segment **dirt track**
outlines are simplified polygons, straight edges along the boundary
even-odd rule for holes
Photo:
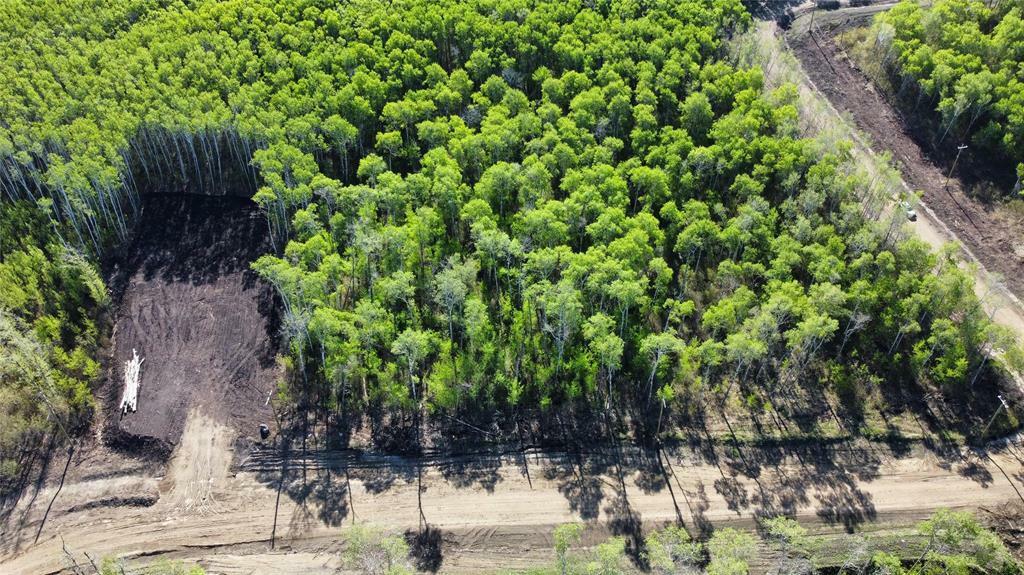
[[[841,112],[847,115],[861,132],[867,135],[874,150],[891,152],[907,185],[913,190],[923,190],[921,217],[913,226],[920,237],[936,247],[951,241],[960,243],[968,258],[980,264],[977,291],[986,300],[995,320],[1024,335],[1024,315],[1019,298],[1024,295],[1024,223],[965,194],[966,185],[955,176],[946,184],[947,167],[939,165],[916,141],[907,122],[875,88],[867,77],[855,67],[834,40],[832,34],[849,26],[870,23],[867,17],[889,6],[871,6],[815,13],[813,27],[810,13],[797,18],[786,37],[813,85]],[[1009,290],[1000,289],[1000,282]]]
[[[520,567],[550,560],[550,530],[559,523],[584,518],[593,523],[592,541],[616,532],[631,536],[638,528],[682,519],[691,530],[726,524],[750,525],[755,513],[786,509],[826,533],[870,522],[905,525],[941,506],[957,508],[1000,504],[1024,489],[1024,453],[1018,445],[992,455],[999,467],[970,455],[941,457],[919,445],[897,453],[877,444],[844,444],[831,449],[810,448],[787,451],[752,450],[739,459],[682,449],[664,457],[672,462],[662,473],[654,452],[630,451],[617,458],[610,453],[574,456],[564,454],[436,459],[423,462],[423,513],[432,528],[424,543],[428,566],[452,573],[474,573],[499,567]],[[7,524],[0,542],[0,561],[6,574],[56,573],[70,564],[63,545],[77,561],[113,555],[134,558],[161,556],[199,561],[213,573],[327,573],[338,566],[341,529],[353,520],[413,531],[419,527],[416,462],[395,457],[355,460],[335,454],[296,455],[283,464],[275,452],[255,456],[233,474],[227,463],[232,459],[231,430],[194,410],[165,477],[130,476],[113,482],[68,485],[61,493],[37,544],[31,542],[43,511],[36,506],[16,529]],[[132,491],[158,493],[160,501],[149,507],[113,507],[74,511],[78,504]],[[41,500],[49,499],[53,489],[38,494]]]

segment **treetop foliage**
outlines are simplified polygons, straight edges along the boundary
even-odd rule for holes
[[[342,412],[373,406],[496,413],[580,403],[688,409],[695,398],[738,388],[760,407],[786,402],[800,383],[852,381],[857,389],[925,380],[961,394],[1001,365],[988,360],[997,350],[1014,359],[1012,337],[990,324],[951,254],[932,254],[920,241],[904,239],[896,220],[883,220],[879,188],[852,169],[849,145],[825,147],[800,135],[795,87],[765,88],[762,71],[731,63],[722,45],[750,21],[739,0],[552,2],[520,0],[349,2],[259,0],[81,2],[30,7],[0,24],[0,35],[20,39],[0,46],[0,74],[13,80],[0,87],[0,187],[9,199],[37,201],[60,225],[63,242],[96,250],[127,233],[140,191],[163,184],[211,194],[243,185],[265,212],[277,247],[253,266],[281,294],[286,339],[301,377],[300,395]]]
[[[95,357],[99,334],[96,319],[107,298],[106,287],[90,262],[76,252],[60,245],[46,215],[30,204],[0,202],[0,416],[4,423],[0,436],[0,492],[20,471],[19,463],[38,447],[47,433],[56,428],[65,440],[88,414],[93,404],[91,385],[100,372]]]
[[[963,138],[1016,164],[1018,176],[1024,173],[1024,37],[1024,4],[1018,1],[984,2],[980,0],[938,0],[926,9],[914,1],[907,0],[879,15],[874,26],[875,36],[883,50],[888,50],[887,60],[892,69],[907,82],[915,84],[920,91],[919,101],[927,98],[941,119],[941,138],[952,137]]]

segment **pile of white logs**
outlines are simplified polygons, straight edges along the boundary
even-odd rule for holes
[[[136,411],[137,400],[139,385],[141,365],[145,359],[140,359],[135,349],[133,349],[133,359],[124,362],[124,376],[125,386],[122,398],[121,405],[122,415],[126,413]]]

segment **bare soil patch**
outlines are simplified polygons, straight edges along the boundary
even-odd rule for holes
[[[0,532],[0,572],[16,574],[50,573],[67,567],[64,546],[79,562],[91,557],[118,556],[138,565],[158,557],[196,561],[215,573],[329,573],[339,567],[346,525],[355,522],[406,532],[416,545],[420,569],[445,573],[477,573],[534,566],[551,560],[551,530],[559,523],[584,519],[589,527],[583,545],[592,545],[613,534],[627,537],[634,553],[641,531],[680,521],[696,535],[713,526],[753,527],[756,516],[784,511],[797,517],[816,534],[836,535],[857,529],[894,529],[912,525],[937,507],[964,508],[995,507],[1015,497],[1020,488],[1018,446],[988,452],[989,459],[959,452],[940,456],[920,445],[896,452],[878,444],[852,442],[825,448],[744,449],[712,448],[709,454],[680,445],[660,453],[638,449],[570,453],[514,452],[483,457],[360,457],[348,452],[267,453],[254,456],[234,472],[227,469],[229,429],[193,411],[160,488],[160,501],[149,507],[103,507],[71,511],[62,494],[57,506],[68,512],[54,513],[37,541],[31,536],[39,527],[35,512],[21,529]],[[430,528],[421,529],[424,516]]]
[[[232,441],[235,435],[231,429],[193,410],[186,423],[186,427],[174,456],[168,467],[168,473],[160,486],[163,502],[174,514],[179,516],[214,514],[221,511],[214,487],[222,487],[228,477],[232,456]]]
[[[1024,259],[1014,250],[1024,236],[1024,222],[996,204],[987,204],[967,195],[968,184],[956,174],[945,184],[949,166],[920,145],[922,135],[914,133],[916,127],[900,114],[876,88],[868,77],[858,69],[834,40],[834,34],[844,26],[867,23],[862,20],[819,21],[812,33],[807,33],[807,26],[795,26],[787,39],[809,77],[838,110],[848,114],[858,129],[869,135],[877,149],[891,152],[906,181],[913,189],[923,191],[923,202],[952,230],[988,271],[999,275],[1012,293],[1024,297]]]
[[[152,194],[144,197],[137,235],[126,256],[113,270],[111,284],[118,295],[109,378],[107,441],[151,448],[169,453],[182,434],[188,412],[193,406],[254,436],[259,423],[273,419],[267,402],[275,384],[276,325],[272,290],[249,267],[252,260],[271,251],[265,220],[250,200],[233,197]],[[131,358],[134,349],[143,359],[137,411],[122,416],[119,409],[124,361]]]

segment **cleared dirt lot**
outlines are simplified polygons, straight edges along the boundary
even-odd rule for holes
[[[136,238],[123,262],[116,268],[112,284],[119,293],[110,376],[109,429],[124,444],[148,437],[167,449],[179,441],[189,409],[201,405],[206,413],[221,415],[252,436],[260,423],[272,418],[267,402],[274,385],[274,306],[271,288],[259,280],[248,264],[270,250],[265,221],[252,202],[243,198],[153,194],[143,197],[143,211]],[[121,416],[117,406],[123,384],[123,364],[136,350],[143,361],[137,411]]]

